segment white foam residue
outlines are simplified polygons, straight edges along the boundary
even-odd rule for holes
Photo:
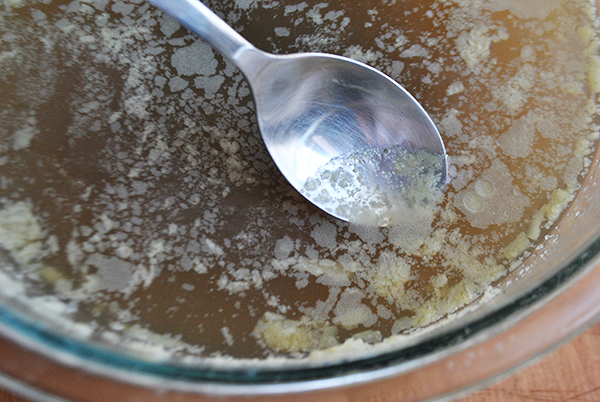
[[[387,226],[396,225],[414,228],[419,226],[420,218],[412,219],[424,214],[429,216],[440,200],[441,192],[440,176],[445,162],[443,158],[426,152],[408,152],[400,147],[386,149],[369,149],[347,156],[334,158],[321,168],[312,176],[308,178],[301,192],[308,198],[317,202],[320,207],[336,216],[346,218],[351,222],[371,226]],[[335,237],[328,236],[334,242]]]
[[[492,225],[517,222],[522,219],[526,207],[530,205],[530,200],[518,187],[513,184],[513,179],[510,171],[506,165],[498,160],[494,160],[491,167],[482,173],[478,180],[456,195],[455,204],[457,208],[463,212],[471,225],[478,228],[485,228]]]
[[[364,205],[348,205],[349,183],[361,181],[350,169],[320,175],[340,188],[345,206],[358,209],[361,224],[340,222],[319,212],[288,186],[277,173],[256,129],[250,91],[240,72],[169,17],[139,1],[70,0],[56,13],[51,2],[4,0],[1,65],[3,75],[17,80],[19,102],[28,108],[6,109],[7,134],[0,146],[1,185],[5,194],[0,211],[0,245],[16,265],[0,274],[3,297],[16,297],[46,320],[75,326],[70,316],[84,306],[91,321],[81,323],[76,336],[96,336],[108,345],[118,345],[145,359],[243,367],[300,365],[308,353],[316,362],[390,350],[409,345],[462,306],[490,293],[489,285],[520,263],[520,256],[539,241],[555,241],[544,234],[572,200],[593,145],[588,136],[596,102],[590,97],[597,85],[596,26],[583,11],[588,0],[546,2],[479,0],[384,1],[362,14],[349,13],[334,3],[284,4],[274,0],[234,0],[214,5],[236,29],[264,17],[265,46],[273,52],[322,51],[354,57],[392,75],[416,96],[438,125],[449,151],[449,188],[438,200],[430,191],[440,177],[414,175],[412,189],[396,200],[393,192],[369,188],[359,191]],[[425,32],[409,28],[417,15],[437,29]],[[44,124],[53,105],[70,118]],[[31,5],[31,12],[15,13],[9,7]],[[356,35],[356,27],[368,27],[365,38]],[[518,19],[548,19],[541,25]],[[57,296],[31,297],[29,291]],[[244,359],[244,352],[261,359]]]
[[[40,132],[36,125],[36,121],[35,117],[31,117],[27,120],[27,124],[25,126],[14,132],[13,137],[13,150],[18,151],[29,147],[32,139]]]
[[[527,19],[535,18],[536,19],[546,19],[551,12],[556,9],[566,1],[564,0],[545,0],[541,1],[537,0],[486,0],[483,4],[483,8],[492,11],[509,11],[516,16],[520,18]]]
[[[31,203],[24,201],[20,201],[9,205],[0,211],[0,244],[5,249],[11,251],[17,262],[26,266],[39,260],[44,254],[44,242],[45,234],[37,219],[36,215],[33,213]]]

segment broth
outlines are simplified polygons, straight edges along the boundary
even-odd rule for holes
[[[168,359],[185,356],[255,358],[316,355],[339,345],[376,343],[392,335],[415,333],[493,291],[493,283],[518,266],[521,257],[540,242],[578,189],[597,137],[596,98],[599,86],[595,9],[591,1],[385,0],[350,4],[346,1],[282,3],[268,0],[211,1],[207,3],[260,49],[277,53],[320,51],[345,55],[372,65],[398,81],[422,103],[440,129],[450,160],[450,180],[440,208],[409,216],[406,222],[382,229],[344,223],[321,212],[299,195],[278,172],[262,143],[254,117],[250,91],[241,74],[206,44],[144,1],[9,1],[0,4],[0,242],[6,262],[0,283],[25,283],[23,296],[46,304],[47,310],[84,324],[87,338],[123,344],[158,345]]]

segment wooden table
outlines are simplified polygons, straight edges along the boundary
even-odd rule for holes
[[[575,339],[535,364],[499,382],[473,394],[458,400],[457,402],[582,402],[600,401],[600,324],[597,324]],[[18,397],[0,389],[0,402],[33,402]]]

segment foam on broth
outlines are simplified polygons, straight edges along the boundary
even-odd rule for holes
[[[523,253],[540,242],[577,190],[597,137],[596,98],[599,87],[595,8],[591,1],[381,0],[350,6],[344,1],[283,3],[268,0],[207,2],[258,47],[271,52],[323,51],[352,57],[378,68],[405,86],[431,115],[443,135],[450,161],[450,184],[439,207],[409,220],[410,224],[376,228],[340,222],[316,209],[294,190],[277,171],[261,141],[253,115],[250,91],[241,74],[200,40],[144,1],[12,1],[0,4],[0,243],[4,262],[0,276],[5,297],[34,305],[41,315],[59,316],[76,327],[83,337],[154,351],[159,358],[207,357],[264,358],[271,356],[316,356],[342,346],[376,343],[393,335],[415,333],[479,298],[492,284],[518,265]]]

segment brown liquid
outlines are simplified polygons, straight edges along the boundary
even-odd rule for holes
[[[43,233],[29,240],[39,246],[31,256],[9,249],[34,292],[55,294],[78,305],[77,320],[97,324],[96,337],[109,328],[124,338],[167,344],[180,355],[192,354],[255,357],[297,351],[287,345],[265,344],[254,328],[267,311],[297,321],[316,341],[300,353],[315,348],[325,328],[337,327],[337,343],[356,335],[375,340],[396,333],[409,331],[436,321],[482,294],[526,249],[544,237],[532,235],[532,218],[541,210],[542,232],[577,186],[591,138],[593,88],[588,73],[595,44],[572,26],[591,27],[585,1],[568,1],[539,19],[522,20],[506,11],[493,12],[463,2],[416,1],[391,2],[306,2],[297,7],[258,1],[246,9],[229,1],[208,3],[260,49],[276,52],[320,51],[354,56],[393,76],[418,99],[439,125],[450,158],[452,179],[436,219],[415,231],[393,228],[367,229],[340,222],[313,207],[292,189],[275,168],[261,142],[251,107],[251,96],[243,77],[207,46],[146,4],[61,2],[6,9],[0,15],[3,56],[0,60],[1,206],[7,212],[16,204],[31,211]],[[555,189],[566,190],[561,200]]]

